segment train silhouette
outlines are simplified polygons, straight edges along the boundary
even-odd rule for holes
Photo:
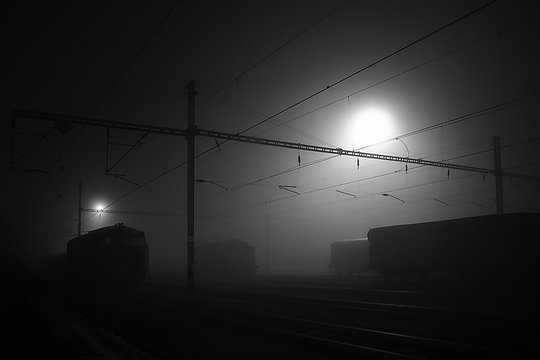
[[[103,285],[111,284],[134,285],[140,283],[144,280],[149,268],[149,249],[144,232],[127,226],[122,223],[97,229],[71,240],[67,244],[67,261],[68,279],[71,283]]]
[[[531,279],[540,275],[540,243],[538,239],[538,224],[540,224],[540,214],[532,213],[513,213],[507,214],[471,217],[448,220],[381,227],[370,229],[366,239],[360,239],[334,242],[331,246],[331,267],[339,274],[349,274],[360,273],[367,269],[375,271],[386,278],[424,278],[433,274],[446,274],[462,279],[466,278],[481,279]]]

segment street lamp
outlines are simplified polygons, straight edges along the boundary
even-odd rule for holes
[[[403,202],[401,203],[405,203],[405,201],[397,197],[387,193],[383,193],[380,195],[387,197],[391,197],[397,200]]]

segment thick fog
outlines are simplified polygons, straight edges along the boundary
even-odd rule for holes
[[[92,5],[88,9],[35,7],[25,12],[13,4],[16,16],[10,26],[9,102],[11,107],[185,130],[187,123],[187,82],[196,81],[195,122],[200,128],[235,134],[251,128],[245,135],[286,141],[494,169],[493,138],[500,135],[503,171],[532,176],[539,175],[538,106],[539,55],[535,45],[539,31],[526,6],[503,1],[388,58],[384,58],[475,7],[468,2],[437,4],[430,1],[369,3],[352,1],[310,29],[309,25],[335,5],[330,1],[285,3],[276,7],[274,2],[202,5],[193,3],[183,5],[161,26],[159,22],[167,11],[164,4]],[[466,171],[219,140],[196,136],[195,183],[195,245],[238,238],[254,247],[258,273],[329,273],[330,244],[338,240],[364,237],[375,227],[496,213],[494,175]],[[184,137],[116,129],[83,125],[19,119],[2,123],[3,225],[9,235],[3,237],[2,251],[30,259],[65,252],[67,242],[77,235],[79,180],[81,184],[82,233],[120,222],[145,232],[150,249],[150,277],[164,276],[185,281],[187,245],[187,143]],[[538,182],[506,175],[503,180],[504,212],[540,212]],[[353,134],[355,114],[371,108],[383,109],[392,121],[383,141],[374,135],[369,147]],[[111,212],[88,212],[102,206]]]

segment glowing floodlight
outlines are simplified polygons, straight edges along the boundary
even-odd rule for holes
[[[103,211],[105,208],[105,206],[101,203],[97,203],[95,207],[95,208],[99,214],[103,213]]]
[[[388,112],[380,108],[368,108],[359,111],[351,116],[351,122],[347,131],[347,145],[356,148],[374,144],[390,138],[392,137],[394,131],[392,118]]]

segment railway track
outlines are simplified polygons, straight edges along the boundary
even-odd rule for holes
[[[108,298],[94,299],[82,305],[81,310],[98,318],[109,326],[120,328],[132,338],[140,338],[154,347],[179,357],[196,357],[201,350],[197,343],[214,343],[217,351],[241,358],[253,358],[253,352],[262,348],[279,349],[302,356],[309,351],[311,359],[328,358],[344,359],[367,355],[372,358],[437,359],[473,358],[478,359],[515,358],[531,358],[538,349],[532,341],[534,328],[517,328],[518,324],[505,323],[494,326],[498,319],[470,318],[467,314],[447,313],[449,309],[378,302],[368,302],[273,294],[250,293],[234,290],[212,289],[197,289],[196,294],[188,295],[181,288],[151,286],[135,296],[119,296],[112,301]],[[143,328],[151,328],[157,326],[160,330],[160,336],[139,330]],[[191,342],[189,346],[177,346],[179,339]],[[259,344],[255,349],[245,343]],[[275,358],[278,354],[274,353],[265,358]],[[205,341],[201,341],[200,334],[204,334]]]
[[[369,342],[385,339],[383,348],[393,347],[398,344],[400,349],[410,347],[428,349],[432,356],[435,349],[438,358],[442,358],[441,354],[450,352],[453,347],[463,358],[468,354],[475,354],[474,358],[497,358],[502,354],[517,354],[521,352],[520,357],[538,350],[534,346],[535,323],[523,324],[520,320],[512,322],[447,308],[407,305],[377,302],[351,301],[307,297],[281,296],[256,296],[252,298],[244,294],[239,297],[233,295],[241,304],[242,312],[251,311],[248,317],[252,318],[259,314],[266,318],[277,318],[272,328],[279,329],[288,320],[289,324],[299,323],[293,328],[307,328],[310,332],[316,327],[317,338],[322,339],[324,334],[333,334],[330,340],[344,343],[339,339],[362,339],[362,345],[369,338]],[[354,348],[358,345],[347,340]]]
[[[47,332],[47,337],[55,351],[49,355],[57,359],[105,359],[109,360],[130,359],[161,360],[178,360],[178,358],[154,347],[141,338],[132,336],[127,332],[116,326],[87,311],[82,311],[80,307],[68,304],[58,298],[38,296],[30,300],[32,310],[36,313],[43,329]],[[36,348],[36,352],[41,351]]]

